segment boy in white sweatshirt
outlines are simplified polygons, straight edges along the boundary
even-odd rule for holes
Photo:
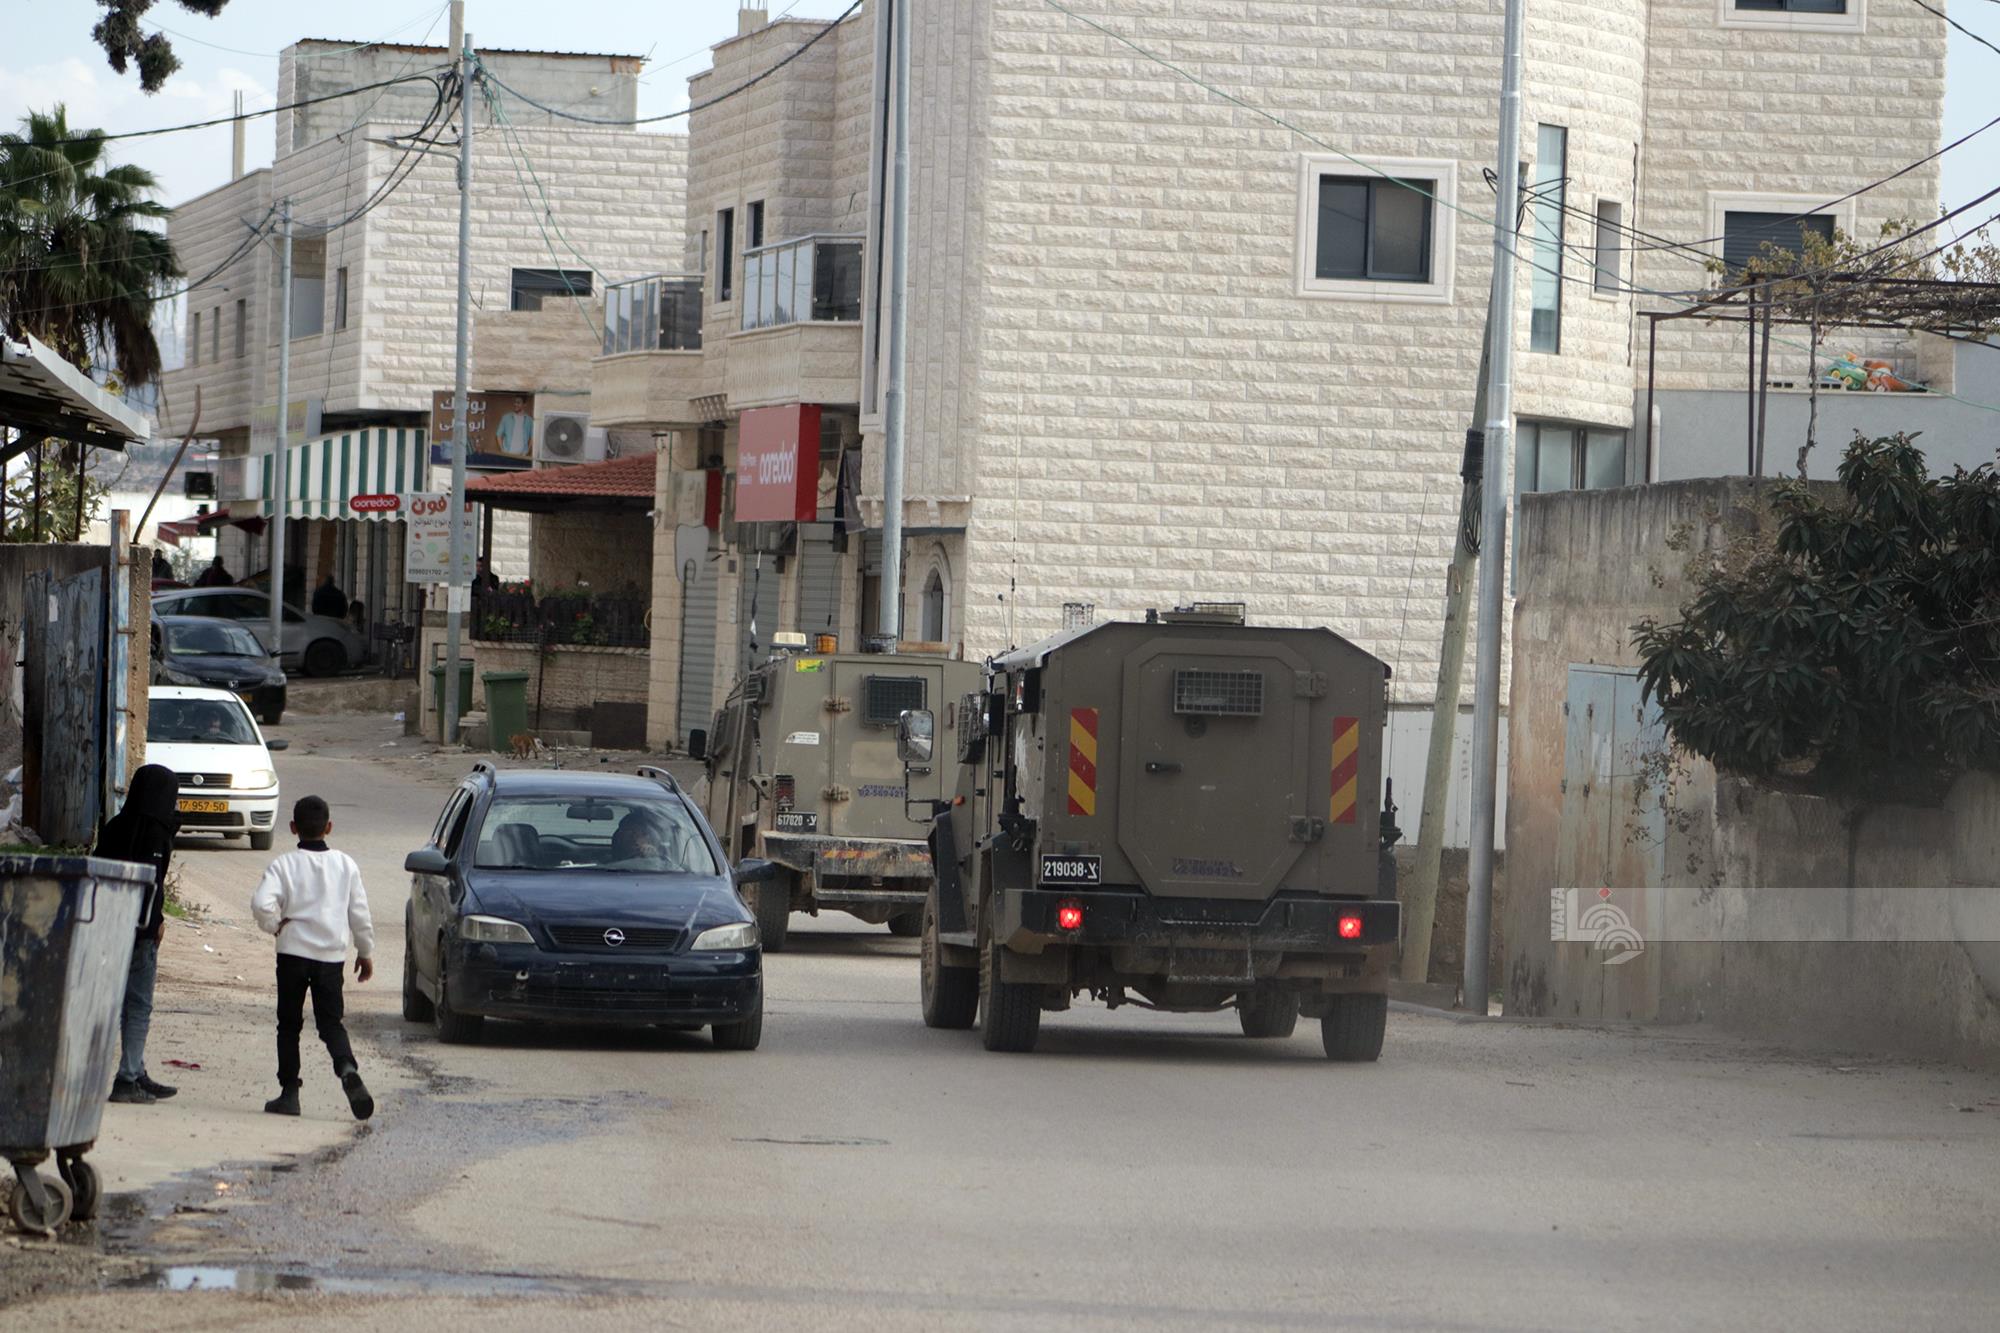
[[[295,803],[291,829],[299,839],[299,849],[281,855],[269,865],[253,896],[252,911],[261,929],[277,937],[278,1069],[281,1093],[264,1105],[268,1113],[299,1116],[300,1045],[305,997],[311,993],[316,1030],[328,1051],[356,1119],[367,1120],[375,1106],[360,1076],[343,1021],[343,971],[351,938],[357,953],[356,979],[363,984],[372,978],[372,924],[360,870],[351,857],[328,847],[325,838],[333,826],[325,799],[308,795]]]

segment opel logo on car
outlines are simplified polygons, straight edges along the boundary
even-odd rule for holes
[[[603,938],[606,944],[611,947],[617,947],[623,944],[626,938],[625,934],[622,930],[615,928],[605,930]]]

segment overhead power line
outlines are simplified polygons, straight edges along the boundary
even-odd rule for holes
[[[678,111],[634,119],[603,118],[583,115],[548,105],[514,89],[501,80],[482,64],[481,75],[511,97],[556,117],[581,123],[609,127],[627,128],[684,118],[734,97],[761,83],[800,57],[861,8],[862,0],[855,0],[850,6],[797,48],[770,67],[742,83],[716,96]]]
[[[282,112],[316,105],[406,83],[434,79],[433,74],[427,72],[396,77],[264,109],[202,121],[127,132],[85,134],[48,142],[40,146],[49,147],[91,142],[108,142],[165,135],[252,120]]]

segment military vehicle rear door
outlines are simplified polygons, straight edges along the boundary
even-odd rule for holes
[[[1263,899],[1276,890],[1305,850],[1296,819],[1314,814],[1310,755],[1311,677],[1304,659],[1274,640],[1202,640],[1163,636],[1137,648],[1123,666],[1117,830],[1120,848],[1155,895]]]
[[[939,732],[938,755],[929,775],[917,775],[917,797],[937,796],[955,737],[945,736],[944,701],[938,697],[938,671],[934,665],[883,657],[828,661],[832,676],[829,693],[843,701],[838,710],[827,715],[833,744],[834,783],[846,791],[848,799],[830,804],[829,833],[857,837],[922,838],[929,825],[906,814],[904,803],[904,770],[896,748],[896,725],[903,710],[929,708],[936,714]]]

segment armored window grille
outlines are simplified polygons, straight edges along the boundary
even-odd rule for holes
[[[920,677],[869,676],[864,680],[863,699],[863,721],[868,726],[895,727],[905,710],[922,710],[926,705],[926,682]]]
[[[1253,717],[1262,715],[1264,699],[1264,676],[1260,673],[1181,668],[1174,673],[1174,712],[1179,715],[1232,716]]]

